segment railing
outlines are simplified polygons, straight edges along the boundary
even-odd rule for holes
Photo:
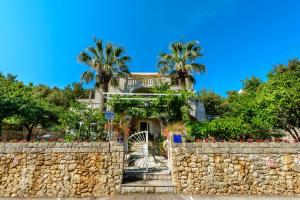
[[[167,148],[167,154],[168,164],[168,168],[171,169],[171,144],[169,140],[167,138],[166,142]]]
[[[93,98],[92,100],[89,99],[77,99],[77,101],[86,105],[90,108],[97,109],[95,108],[99,108],[100,104],[101,103],[95,103]]]
[[[154,86],[159,83],[162,82],[162,83],[166,83],[170,82],[170,79],[166,78],[128,78],[127,81],[127,86],[130,86],[141,85],[145,87],[150,87]]]

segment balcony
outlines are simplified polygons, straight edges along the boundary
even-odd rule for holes
[[[86,105],[88,105],[86,106],[93,109],[98,108],[99,108],[100,104],[101,103],[97,103],[96,104],[95,99],[77,99],[77,101]]]
[[[171,83],[171,82],[170,78],[127,78],[125,82],[125,91],[130,92],[132,92],[137,89],[142,88],[150,88],[155,86],[159,84],[160,83]]]

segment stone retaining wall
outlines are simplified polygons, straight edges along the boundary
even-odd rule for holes
[[[300,194],[300,143],[185,143],[187,144],[173,145],[171,149],[172,173],[172,177],[176,192],[178,193],[207,195],[216,194],[270,194],[289,195]]]
[[[115,143],[106,143],[101,143],[0,143],[0,197],[67,197],[90,196],[99,196],[119,193],[122,179],[123,167],[123,145]]]

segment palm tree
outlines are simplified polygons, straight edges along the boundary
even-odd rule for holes
[[[79,54],[78,58],[79,62],[81,62],[89,66],[91,69],[85,72],[81,75],[81,80],[88,83],[95,81],[95,87],[100,93],[100,111],[104,111],[104,106],[105,100],[104,96],[101,92],[108,92],[109,84],[116,86],[118,85],[118,77],[124,77],[130,74],[127,63],[131,60],[129,56],[124,55],[125,51],[123,48],[114,45],[108,42],[104,45],[102,41],[94,37],[95,46],[89,47],[85,50]]]
[[[169,50],[170,48],[170,53],[161,53],[159,57],[158,67],[162,75],[168,74],[174,79],[179,80],[179,84],[182,89],[186,89],[187,81],[192,84],[196,82],[192,74],[195,73],[200,73],[205,72],[205,66],[196,62],[198,58],[202,57],[200,45],[195,41],[185,43],[181,42],[175,42],[170,45]]]

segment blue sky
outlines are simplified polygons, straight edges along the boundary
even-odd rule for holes
[[[74,81],[79,81],[80,75],[87,67],[77,62],[76,58],[79,52],[93,43],[92,37],[96,36],[106,41],[110,41],[126,48],[127,52],[132,58],[130,65],[131,71],[146,72],[156,71],[157,55],[163,51],[167,51],[170,43],[174,41],[181,41],[198,40],[203,48],[204,57],[198,60],[206,65],[207,73],[197,76],[196,89],[208,89],[224,95],[226,91],[240,89],[242,79],[255,75],[265,80],[266,73],[272,69],[274,64],[286,62],[289,58],[300,57],[300,1],[294,0],[189,0],[182,1],[174,0],[106,0],[25,0],[0,0],[0,72],[16,74],[24,82],[40,83],[62,87]]]

